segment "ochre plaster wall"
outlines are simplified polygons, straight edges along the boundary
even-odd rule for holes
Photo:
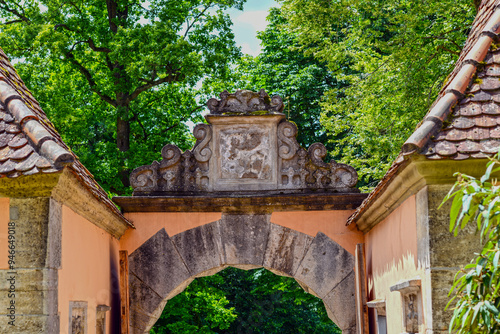
[[[407,280],[418,277],[422,280],[422,286],[426,285],[423,265],[419,265],[418,260],[416,209],[416,196],[411,196],[386,218],[365,235],[365,245],[368,287],[368,300],[385,299],[386,305],[388,333],[403,333],[403,318],[401,294],[397,291],[391,292],[390,287],[403,280]],[[420,329],[424,333],[423,323]],[[421,303],[425,306],[425,300]]]
[[[111,312],[120,310],[116,298],[112,301],[112,296],[119,295],[118,288],[112,286],[112,276],[118,278],[119,272],[119,242],[103,230],[77,214],[67,207],[63,206],[62,213],[62,264],[59,273],[59,285],[58,306],[60,314],[60,333],[68,333],[69,319],[69,301],[84,301],[88,302],[87,317],[88,333],[96,333],[96,306],[101,305],[111,306],[119,309],[106,312],[107,333],[111,333]]]
[[[134,225],[137,229],[128,229],[120,240],[120,250],[127,250],[130,254],[164,227],[169,236],[172,236],[187,230],[209,223],[216,221],[221,219],[221,213],[201,212],[203,213],[180,213],[161,212],[157,213],[128,213],[125,215]]]
[[[322,232],[332,239],[349,252],[354,255],[356,244],[364,242],[363,234],[359,231],[355,225],[345,226],[346,220],[353,212],[352,210],[338,210],[334,211],[308,211],[286,212],[274,212],[271,217],[271,222],[312,236],[314,237],[318,232]]]
[[[9,211],[9,198],[0,198],[0,257],[0,269],[8,269],[8,233]]]

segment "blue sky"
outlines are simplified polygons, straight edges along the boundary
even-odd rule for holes
[[[266,18],[269,8],[280,6],[275,0],[247,0],[244,6],[244,10],[241,11],[233,9],[226,12],[230,14],[233,21],[233,30],[235,34],[235,38],[236,44],[242,48],[242,52],[254,56],[260,53],[261,48],[258,40],[256,36],[258,31],[263,31],[267,24]]]

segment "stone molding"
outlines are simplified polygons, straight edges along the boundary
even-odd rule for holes
[[[67,169],[64,170],[59,179],[57,184],[53,189],[51,193],[51,197],[63,205],[67,206],[80,215],[102,229],[119,239],[131,225],[110,211],[108,207],[97,199],[86,189],[82,185],[74,175]]]
[[[357,182],[357,172],[350,166],[332,161],[328,163],[323,161],[328,152],[322,143],[314,143],[307,149],[301,148],[296,139],[298,129],[295,124],[286,120],[284,114],[278,112],[248,113],[239,113],[241,105],[230,104],[238,112],[234,113],[209,114],[205,117],[209,124],[199,124],[194,128],[193,135],[197,139],[193,149],[183,152],[176,146],[168,144],[162,148],[162,161],[136,168],[131,174],[130,180],[134,191],[134,196],[159,196],[172,195],[181,196],[206,193],[251,191],[255,192],[268,191],[298,193],[313,193],[338,192],[345,193],[360,192],[354,188]]]

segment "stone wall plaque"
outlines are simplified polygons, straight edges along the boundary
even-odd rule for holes
[[[87,321],[87,301],[70,301],[69,308],[69,334],[87,334],[87,330],[88,326]]]
[[[209,193],[258,192],[264,191],[268,194],[292,193],[359,192],[354,186],[357,182],[357,172],[350,166],[332,161],[328,163],[323,160],[328,153],[322,143],[314,143],[307,149],[300,147],[296,139],[297,133],[296,125],[287,121],[283,112],[283,103],[279,96],[269,97],[263,89],[257,93],[249,91],[238,91],[233,94],[223,91],[220,100],[210,98],[208,105],[211,113],[205,117],[209,124],[198,124],[194,129],[193,135],[197,140],[192,150],[182,151],[176,146],[168,144],[162,150],[162,160],[149,165],[136,168],[132,173],[130,178],[135,196],[190,196]]]

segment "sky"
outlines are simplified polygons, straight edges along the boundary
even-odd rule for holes
[[[234,9],[228,10],[233,22],[233,30],[235,34],[235,43],[242,48],[242,52],[254,56],[258,55],[261,51],[260,40],[257,39],[257,31],[263,31],[267,25],[266,18],[270,7],[278,7],[279,5],[275,0],[247,0],[242,11]]]

